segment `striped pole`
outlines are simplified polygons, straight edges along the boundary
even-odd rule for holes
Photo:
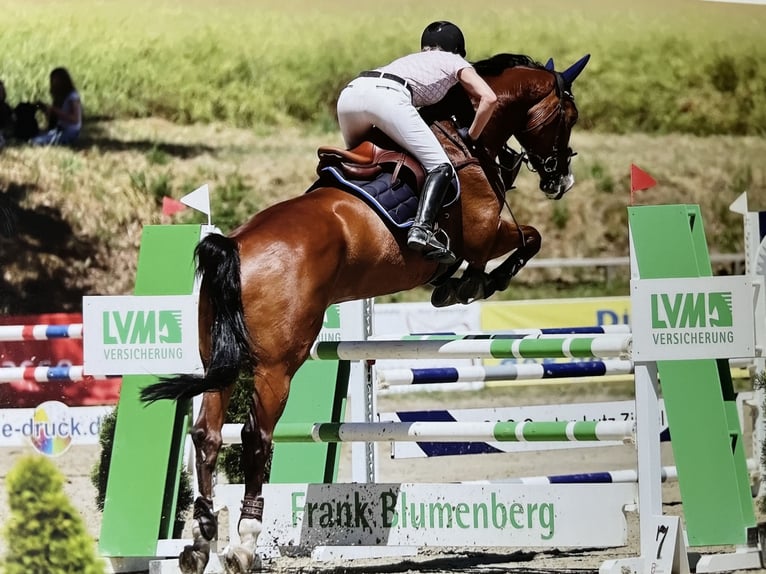
[[[59,325],[39,324],[37,325],[10,325],[0,326],[0,341],[10,342],[14,342],[36,340],[44,340],[64,338],[82,339],[83,328],[82,324],[65,324]]]
[[[621,470],[542,476],[522,477],[496,480],[470,481],[468,483],[487,484],[503,483],[533,485],[544,484],[592,484],[615,483],[638,483],[638,472],[634,469]],[[675,466],[667,466],[661,468],[661,482],[677,480],[677,470]]]
[[[290,423],[279,425],[274,434],[275,442],[452,442],[478,441],[503,442],[596,441],[615,441],[632,442],[635,429],[634,422],[612,421],[559,421],[555,422],[429,422],[331,423]]]
[[[371,339],[388,340],[445,340],[468,339],[491,339],[537,337],[537,338],[553,336],[577,335],[614,334],[631,334],[631,329],[629,325],[620,324],[616,325],[543,328],[530,328],[489,331],[479,331],[457,332],[450,331],[438,332],[411,333],[398,335],[386,334],[379,337],[372,336]]]
[[[633,362],[626,360],[615,359],[600,361],[588,361],[565,363],[524,364],[508,365],[431,368],[389,369],[377,371],[380,385],[432,384],[466,382],[477,382],[545,379],[633,374]]]
[[[633,469],[618,470],[543,476],[524,477],[494,480],[466,481],[465,484],[495,484],[500,483],[523,484],[577,484],[630,483],[637,483],[639,479],[637,470]],[[661,470],[661,482],[674,481],[678,479],[677,467],[673,466],[662,466]],[[750,473],[758,469],[754,459],[747,459],[746,464]]]
[[[433,358],[514,358],[522,359],[553,358],[605,358],[630,356],[632,335],[596,335],[589,337],[566,337],[480,340],[472,339],[446,340],[363,341],[315,342],[311,350],[311,358],[324,360],[420,359]]]
[[[23,381],[44,382],[77,382],[93,378],[92,376],[83,374],[84,366],[53,366],[51,367],[22,367],[0,368],[0,383],[7,383]]]
[[[633,366],[632,361],[614,360],[576,362],[570,363],[548,363],[542,364],[528,363],[513,365],[419,368],[395,369],[381,369],[376,372],[381,394],[404,394],[412,392],[431,392],[476,391],[516,381],[512,386],[554,384],[584,382],[593,377],[604,377],[603,382],[632,382]],[[731,377],[741,379],[750,377],[749,368],[751,361],[747,359],[730,359]]]

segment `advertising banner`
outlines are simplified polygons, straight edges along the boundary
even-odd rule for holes
[[[197,304],[195,295],[174,295],[170,296],[99,296],[83,297],[84,350],[86,373],[156,375],[201,372],[202,367],[198,347]]]
[[[753,279],[742,276],[672,279],[631,280],[634,307],[645,310],[634,317],[633,353],[635,361],[676,360],[716,358],[749,358],[755,356],[754,330]]]
[[[559,548],[563,547],[620,546],[626,543],[627,527],[623,510],[625,505],[635,503],[636,484],[566,485],[473,484],[469,488],[461,484],[351,484],[264,484],[264,495],[270,502],[264,513],[264,536],[272,538],[275,545],[291,547],[388,545],[393,546],[463,546]]]
[[[615,325],[620,324],[630,324],[631,299],[627,297],[619,297],[506,301],[498,302],[486,302],[481,305],[481,329],[486,331],[509,329]]]
[[[33,408],[0,409],[0,447],[19,447],[30,446],[36,451],[47,456],[55,457],[64,454],[71,446],[86,445],[97,445],[103,419],[111,413],[113,406],[69,407],[59,401],[46,401]]]

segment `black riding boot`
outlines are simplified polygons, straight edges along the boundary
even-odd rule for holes
[[[456,262],[456,258],[449,248],[449,239],[443,231],[441,231],[446,240],[447,246],[435,237],[434,225],[445,196],[453,177],[454,172],[451,164],[442,164],[429,172],[426,179],[413,225],[409,231],[407,243],[408,247],[423,254],[426,259],[435,260],[448,266]]]

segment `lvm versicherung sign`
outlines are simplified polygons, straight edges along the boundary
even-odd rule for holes
[[[631,282],[633,317],[633,359],[640,361],[753,357],[755,352],[754,302],[754,283],[752,278],[741,276],[673,279],[635,280]]]
[[[201,369],[198,347],[197,320],[197,304],[194,296],[99,296],[83,298],[83,332],[84,364],[87,373],[108,375],[193,373]]]

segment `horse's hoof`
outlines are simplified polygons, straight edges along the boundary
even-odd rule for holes
[[[489,276],[490,280],[491,286],[495,291],[503,291],[509,287],[513,274],[494,275],[492,272]]]
[[[213,509],[213,501],[200,496],[194,501],[194,513],[193,517],[195,521],[193,528],[195,532],[195,539],[199,536],[203,537],[207,540],[213,540],[217,535],[217,521]],[[197,535],[197,528],[199,532]]]
[[[260,569],[260,558],[242,546],[230,546],[225,549],[223,557],[224,569],[226,574],[246,574]]]
[[[453,305],[459,302],[456,296],[453,282],[450,280],[441,285],[437,286],[433,291],[431,297],[431,303],[433,306],[438,308]]]
[[[495,279],[494,284],[495,291],[503,291],[507,289],[510,284],[511,278],[512,277],[509,276]]]
[[[209,549],[206,551],[196,546],[186,545],[179,556],[179,568],[183,574],[204,574],[209,558]]]
[[[456,290],[456,297],[459,302],[463,304],[467,304],[475,300],[481,299],[485,298],[484,293],[484,286],[482,281],[477,278],[469,278],[461,281]]]

